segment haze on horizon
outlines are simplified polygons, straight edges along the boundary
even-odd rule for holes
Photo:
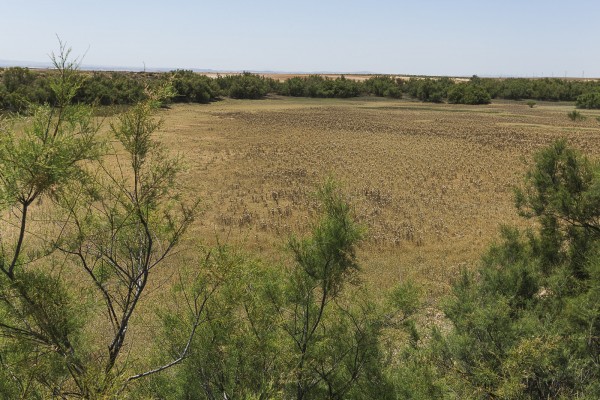
[[[246,1],[239,0],[219,1],[126,1],[106,0],[101,2],[66,0],[60,2],[30,0],[26,2],[7,1],[2,6],[3,22],[0,26],[0,60],[47,62],[49,53],[58,49],[57,35],[71,47],[75,55],[85,54],[84,64],[123,67],[207,69],[226,71],[360,72],[426,75],[479,76],[511,76],[600,77],[600,55],[595,46],[600,33],[597,17],[600,13],[600,3],[586,0],[560,1],[546,0],[489,2],[468,0],[376,1],[369,2],[350,0],[287,2],[268,0]]]

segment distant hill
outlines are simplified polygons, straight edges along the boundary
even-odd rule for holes
[[[223,70],[196,68],[166,67],[143,67],[99,65],[87,64],[82,64],[80,70],[95,71],[114,71],[137,72],[166,72],[181,69],[191,70],[198,73],[215,74],[219,73],[224,74],[235,74],[245,72],[268,75],[308,75],[312,74],[319,75],[339,75],[343,74],[350,75],[377,75],[377,73],[366,71],[354,71],[350,72],[330,71],[314,71],[310,72],[304,71],[286,71],[241,69],[239,70]],[[24,60],[8,60],[0,59],[0,67],[23,67],[40,69],[53,68],[52,62],[22,61]]]

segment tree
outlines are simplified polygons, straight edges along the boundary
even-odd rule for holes
[[[468,83],[457,84],[448,90],[448,102],[456,104],[468,104],[472,105],[487,104],[491,103],[491,97],[485,89],[477,83],[470,82]]]
[[[527,173],[524,186],[516,192],[517,206],[523,216],[537,219],[538,232],[520,232],[514,228],[503,228],[501,242],[490,249],[477,273],[464,272],[453,288],[453,295],[446,304],[445,312],[452,324],[452,330],[448,335],[436,334],[433,346],[436,352],[439,371],[447,380],[452,391],[465,398],[597,398],[600,394],[599,376],[600,346],[600,279],[600,169],[561,140],[537,154],[534,167]]]
[[[84,175],[82,162],[99,158],[100,144],[96,136],[97,127],[93,122],[91,111],[87,107],[70,105],[70,100],[81,82],[75,71],[77,64],[68,60],[69,51],[62,46],[59,56],[51,56],[58,73],[52,84],[52,90],[57,101],[55,106],[32,106],[30,121],[22,133],[16,133],[9,127],[4,127],[0,147],[0,196],[3,210],[10,210],[12,218],[5,220],[0,265],[1,276],[0,285],[1,314],[0,329],[5,338],[2,342],[2,371],[15,377],[11,380],[24,398],[37,389],[31,387],[31,380],[43,385],[58,385],[57,376],[66,371],[79,377],[83,370],[83,362],[75,352],[73,340],[79,335],[81,326],[76,321],[74,309],[71,305],[63,283],[55,277],[29,266],[36,258],[52,252],[51,245],[27,252],[28,225],[31,221],[30,210],[39,199],[54,197],[68,184]],[[30,357],[48,362],[29,371],[24,366],[32,362]],[[17,228],[13,243],[8,243],[6,237],[10,238],[8,228],[11,224]],[[49,352],[50,357],[42,357]]]
[[[98,138],[98,129],[90,107],[72,104],[72,100],[81,83],[76,62],[69,59],[70,51],[61,42],[60,53],[52,59],[57,72],[52,87],[57,102],[55,107],[35,106],[22,134],[7,131],[0,143],[0,176],[2,205],[10,210],[5,226],[15,225],[15,241],[10,245],[11,232],[4,232],[0,264],[0,359],[2,374],[12,383],[0,389],[22,397],[75,396],[98,398],[119,392],[130,382],[162,370],[181,361],[189,348],[189,340],[175,360],[149,371],[130,375],[127,358],[122,356],[132,322],[151,275],[178,243],[193,218],[196,202],[188,206],[177,198],[176,176],[180,168],[178,160],[168,157],[152,136],[162,123],[154,117],[156,107],[168,92],[149,94],[147,101],[137,104],[119,117],[110,130],[121,146],[110,154],[115,154],[113,161]],[[43,200],[50,212],[45,223],[46,232],[38,226],[32,227],[32,209]],[[94,322],[106,340],[94,341],[87,327],[100,304],[105,309]],[[125,152],[129,166],[122,165],[119,152]],[[194,312],[202,312],[199,305]]]
[[[373,349],[373,344],[367,341],[377,336],[370,334],[369,329],[377,329],[373,321],[366,321],[353,313],[357,311],[335,302],[340,298],[344,287],[359,267],[355,257],[355,244],[360,237],[360,230],[351,218],[349,208],[330,181],[323,188],[320,193],[324,213],[322,218],[313,228],[312,236],[303,240],[292,239],[290,245],[295,261],[285,292],[286,302],[280,311],[284,313],[283,329],[293,342],[295,364],[294,383],[297,399],[317,398],[343,398],[359,377],[363,365]],[[352,331],[350,338],[345,335]]]
[[[221,87],[231,98],[238,99],[261,99],[269,93],[271,80],[249,72],[245,72],[240,75],[231,75],[217,78],[217,82]]]
[[[363,86],[368,94],[372,94],[376,96],[383,97],[401,98],[401,92],[399,82],[390,76],[380,75],[382,76],[374,76],[369,78],[363,82]]]
[[[187,310],[184,299],[193,297],[195,293],[211,294],[206,302],[203,323],[198,327],[189,355],[181,366],[170,374],[161,376],[143,391],[143,395],[172,399],[184,398],[205,399],[244,398],[281,398],[289,358],[282,337],[279,317],[270,299],[281,297],[282,275],[279,271],[228,246],[219,245],[206,253],[197,269],[194,292],[179,294],[177,304],[183,303],[183,313],[166,313],[163,318],[166,344],[162,356],[167,360],[180,352],[180,344],[196,316]]]
[[[213,79],[187,70],[178,70],[171,72],[173,87],[176,93],[173,101],[182,102],[188,102],[207,103],[219,97],[219,88]]]
[[[287,266],[273,266],[252,259],[222,245],[209,252],[200,270],[204,271],[197,280],[201,292],[215,292],[207,302],[205,310],[206,321],[198,328],[189,357],[179,370],[151,390],[152,394],[172,398],[180,397],[213,399],[234,398],[358,399],[371,397],[384,398],[392,393],[382,373],[384,363],[379,343],[383,322],[382,313],[354,283],[358,266],[354,249],[361,236],[361,230],[352,217],[350,208],[334,184],[329,181],[319,192],[322,213],[307,238],[290,240],[289,249],[293,258]],[[187,321],[170,316],[166,319],[167,335],[174,343],[181,342],[176,333],[183,331]],[[191,316],[186,324],[195,319]]]
[[[577,97],[576,102],[576,107],[586,109],[600,109],[600,92],[588,92],[581,95]]]
[[[33,72],[26,68],[18,67],[12,67],[2,71],[2,80],[0,86],[0,108],[10,111],[22,113],[27,111],[29,103],[42,104],[51,100],[52,94],[48,84],[48,79],[40,79],[40,74]]]

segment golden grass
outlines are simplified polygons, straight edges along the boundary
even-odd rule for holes
[[[515,224],[524,227],[530,223],[518,217],[513,205],[513,188],[520,183],[534,152],[561,136],[592,158],[600,155],[600,123],[595,119],[599,112],[585,111],[586,121],[572,122],[566,116],[573,104],[539,102],[534,109],[521,102],[498,102],[485,106],[426,104],[407,101],[366,98],[347,100],[274,97],[263,101],[227,100],[205,105],[175,105],[169,110],[160,111],[165,125],[157,136],[171,152],[182,154],[188,168],[182,177],[187,197],[202,199],[203,211],[192,226],[178,254],[168,260],[172,267],[157,270],[131,326],[126,352],[135,365],[153,365],[146,355],[150,338],[160,333],[160,323],[154,311],[158,308],[176,307],[169,288],[178,280],[178,267],[190,273],[200,255],[198,244],[212,245],[217,240],[238,246],[264,259],[277,261],[286,256],[282,249],[289,234],[306,232],[315,211],[314,188],[330,175],[340,181],[367,233],[359,253],[365,281],[376,299],[394,285],[407,279],[418,281],[427,291],[427,300],[433,303],[448,291],[449,285],[461,266],[473,267],[484,251],[497,236],[500,224]],[[94,343],[103,345],[109,329],[100,308],[92,312],[86,331]],[[32,216],[43,220],[46,206],[42,205]],[[10,242],[11,227],[4,225],[3,238]],[[86,279],[74,273],[72,280]],[[439,312],[430,307],[432,315]],[[109,116],[103,128],[108,128]]]
[[[159,137],[169,149],[183,155],[189,167],[184,177],[187,193],[203,199],[204,211],[191,230],[191,238],[210,244],[216,239],[235,243],[265,258],[277,258],[286,237],[294,232],[305,232],[314,209],[313,189],[329,175],[342,182],[359,219],[369,229],[360,253],[366,282],[383,290],[408,277],[422,282],[431,292],[431,299],[444,292],[460,265],[473,265],[496,236],[500,224],[527,224],[516,215],[512,200],[513,187],[519,184],[534,152],[559,137],[567,137],[571,144],[592,156],[599,155],[600,125],[589,111],[587,121],[571,122],[566,115],[573,105],[541,103],[532,109],[520,102],[499,102],[488,106],[434,105],[404,101],[365,98],[348,100],[320,99],[296,99],[275,97],[264,101],[227,100],[207,105],[177,105],[162,114],[166,124]]]

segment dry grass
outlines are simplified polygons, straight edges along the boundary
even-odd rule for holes
[[[163,114],[166,126],[160,137],[169,149],[183,154],[189,165],[185,178],[188,194],[204,199],[204,212],[192,229],[192,238],[210,243],[217,238],[238,244],[266,258],[276,257],[287,235],[306,230],[315,205],[311,194],[317,184],[330,175],[341,181],[360,220],[369,229],[361,253],[365,280],[377,288],[384,289],[407,277],[418,279],[430,290],[433,297],[445,291],[460,265],[473,265],[487,246],[494,240],[501,224],[526,224],[516,216],[511,191],[518,184],[534,151],[560,137],[567,137],[570,143],[591,155],[599,155],[600,125],[594,118],[575,123],[568,120],[566,113],[573,105],[542,103],[532,110],[525,103],[501,102],[486,106],[435,105],[377,99],[329,100],[273,98],[261,101],[228,100],[208,105],[178,105]]]
[[[496,238],[500,224],[528,225],[515,214],[511,189],[520,183],[534,152],[557,138],[567,137],[570,143],[592,157],[600,156],[600,123],[594,118],[598,113],[586,111],[587,121],[571,122],[565,114],[573,108],[571,104],[541,103],[531,110],[525,103],[500,102],[485,106],[439,105],[371,98],[347,100],[274,98],[262,101],[227,100],[207,105],[177,105],[160,113],[166,122],[158,137],[168,149],[183,156],[188,166],[183,178],[187,195],[203,199],[203,212],[191,228],[182,251],[170,259],[173,265],[193,267],[199,244],[211,245],[217,240],[235,244],[265,259],[278,261],[288,234],[306,232],[315,210],[313,191],[326,177],[332,176],[341,182],[367,232],[360,254],[364,279],[376,297],[403,279],[414,279],[425,287],[432,303],[447,291],[460,266],[473,267],[485,249]],[[178,279],[176,269],[164,268],[153,280],[131,327],[126,352],[135,365],[144,365],[152,361],[146,357],[148,337],[155,337],[161,328],[155,313],[156,307],[175,307],[170,288]],[[85,329],[93,342],[102,344],[108,328],[100,307]],[[11,227],[4,225],[3,239],[10,239]],[[33,217],[42,219],[46,208],[42,205]],[[434,307],[426,318],[438,318]]]

